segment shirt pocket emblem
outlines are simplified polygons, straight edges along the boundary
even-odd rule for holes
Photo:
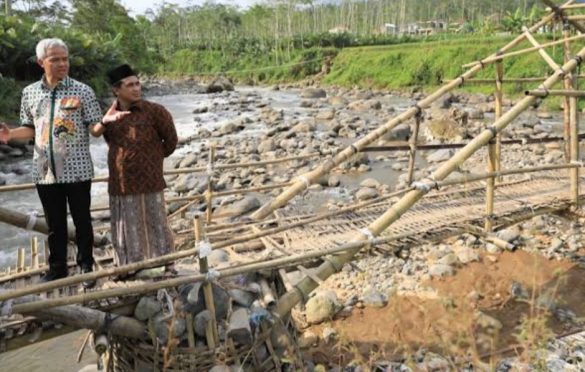
[[[65,111],[68,112],[72,112],[76,110],[80,107],[80,102],[79,98],[75,97],[65,97],[60,100],[60,109]]]

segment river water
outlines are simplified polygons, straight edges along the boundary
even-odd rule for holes
[[[163,105],[172,113],[179,137],[187,137],[196,133],[200,127],[212,129],[237,118],[250,117],[251,121],[243,131],[236,133],[240,137],[257,136],[267,129],[259,122],[260,106],[267,104],[274,109],[283,110],[285,118],[298,118],[309,117],[314,109],[301,108],[298,89],[274,91],[268,88],[248,87],[238,87],[235,92],[212,94],[185,94],[147,97],[148,99]],[[45,236],[0,223],[0,270],[15,264],[18,247],[29,247],[31,236],[38,236],[42,242]],[[0,203],[3,207],[25,213],[42,213],[41,206],[35,190],[24,190],[24,191],[0,193]],[[30,183],[31,158],[0,162],[0,178],[6,179],[7,185]],[[107,176],[107,146],[103,138],[92,138],[90,147],[96,176]],[[92,190],[92,200],[93,206],[107,205],[107,191],[105,183],[94,183]],[[385,104],[391,104],[399,110],[407,108],[408,99],[387,95]],[[179,157],[199,146],[203,141],[194,140],[188,145],[179,148],[172,156]],[[194,109],[203,107],[208,108],[207,112],[193,114]],[[356,175],[355,182],[369,175],[367,174]]]

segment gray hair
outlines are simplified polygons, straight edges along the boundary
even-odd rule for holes
[[[59,47],[64,48],[68,53],[68,48],[66,44],[62,40],[58,38],[47,38],[39,41],[36,47],[36,56],[38,60],[45,60],[48,50],[52,48]]]

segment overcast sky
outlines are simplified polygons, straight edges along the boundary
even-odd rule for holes
[[[168,1],[160,0],[121,0],[121,2],[127,9],[131,10],[130,14],[133,15],[143,14],[149,8],[156,10],[162,3],[175,4],[181,7],[192,5],[202,5],[206,0],[166,0]],[[246,8],[252,4],[260,2],[259,0],[220,0],[216,3],[224,3],[233,5],[242,8]]]

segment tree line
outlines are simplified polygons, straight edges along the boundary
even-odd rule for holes
[[[491,34],[501,31],[518,31],[522,25],[540,17],[543,8],[534,0],[265,0],[245,9],[232,5],[213,2],[182,7],[164,1],[144,14],[132,16],[119,0],[68,0],[64,1],[34,0],[0,0],[0,73],[5,78],[0,81],[0,99],[6,94],[7,77],[20,81],[37,79],[40,73],[34,61],[34,45],[42,37],[60,37],[70,45],[72,73],[90,84],[99,91],[104,89],[104,71],[117,63],[129,62],[145,73],[172,74],[225,71],[230,69],[303,62],[333,54],[335,49],[352,46],[392,44],[419,40],[412,36],[381,32],[381,26],[389,23],[405,29],[406,25],[416,22],[439,20],[447,24],[458,24],[458,32],[475,32]],[[320,64],[308,64],[304,67],[291,70],[302,74],[319,71]],[[429,37],[458,37],[454,33]]]

